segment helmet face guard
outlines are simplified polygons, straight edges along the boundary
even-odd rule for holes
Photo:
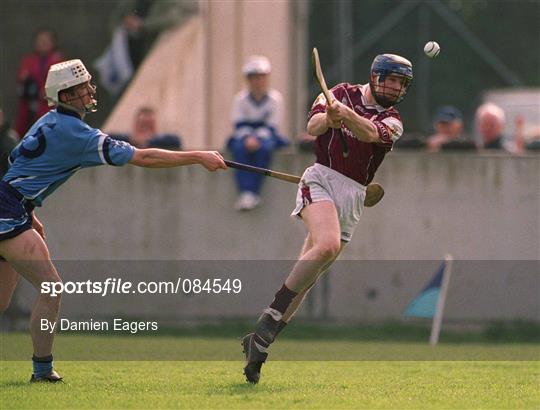
[[[83,113],[96,112],[98,104],[95,98],[96,94],[96,86],[88,81],[88,83],[82,83],[87,85],[84,88],[77,86],[72,87],[73,89],[70,94],[74,96],[68,96],[67,101],[64,102],[58,101],[58,105],[62,106],[69,109],[79,111],[77,112]],[[80,106],[84,107],[83,109],[79,109],[72,105],[72,101],[80,100]],[[90,96],[91,101],[87,104],[84,103],[84,97]]]
[[[372,63],[370,81],[369,83],[372,94],[378,104],[385,108],[388,108],[401,102],[404,98],[410,86],[413,79],[413,75],[412,64],[406,59],[400,56],[392,54],[383,54],[377,56]],[[386,81],[391,78],[395,81]]]

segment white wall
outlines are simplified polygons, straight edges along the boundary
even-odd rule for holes
[[[446,252],[456,259],[448,300],[447,318],[455,320],[517,319],[540,320],[539,223],[539,157],[484,156],[465,154],[391,153],[382,165],[377,178],[386,188],[386,197],[375,208],[367,209],[350,244],[330,277],[328,314],[341,320],[375,320],[398,319],[409,300],[426,284]],[[65,280],[96,279],[117,274],[135,280],[164,280],[187,272],[181,267],[171,267],[171,261],[199,260],[190,267],[208,276],[224,273],[243,278],[245,289],[240,297],[166,298],[134,298],[90,299],[82,305],[79,298],[65,298],[63,310],[67,315],[87,315],[86,306],[91,305],[94,313],[126,312],[132,315],[161,316],[174,320],[199,317],[234,316],[252,317],[268,302],[290,268],[300,248],[304,235],[302,224],[289,218],[294,203],[295,185],[268,178],[263,195],[264,205],[251,213],[241,214],[233,210],[235,195],[231,171],[211,174],[197,167],[163,170],[146,170],[128,166],[124,168],[102,168],[82,171],[52,196],[38,213],[46,225],[49,246],[54,259],[72,260],[59,265]],[[297,156],[281,155],[274,162],[274,169],[298,173],[312,160],[310,155]],[[117,260],[99,264],[82,260]],[[320,295],[315,307],[316,313],[321,310]],[[140,260],[136,264],[119,260]],[[177,309],[164,309],[172,303]]]

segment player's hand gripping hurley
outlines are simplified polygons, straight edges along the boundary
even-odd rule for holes
[[[330,106],[335,99],[333,95],[330,92],[327,86],[321,67],[320,63],[319,54],[316,46],[312,51],[312,62],[315,76],[325,98],[328,106]],[[339,133],[340,137],[340,141],[342,146],[343,157],[347,158],[349,154],[349,148],[347,143],[342,133]]]

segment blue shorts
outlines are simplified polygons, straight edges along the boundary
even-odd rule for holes
[[[0,181],[0,241],[15,237],[27,230],[32,228],[33,217],[32,217],[33,205],[29,202],[13,187],[4,181]]]

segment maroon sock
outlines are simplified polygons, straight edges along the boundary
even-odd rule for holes
[[[298,293],[293,291],[289,289],[284,284],[281,288],[275,295],[274,299],[269,307],[278,311],[283,315],[292,301],[294,297],[298,295]]]

